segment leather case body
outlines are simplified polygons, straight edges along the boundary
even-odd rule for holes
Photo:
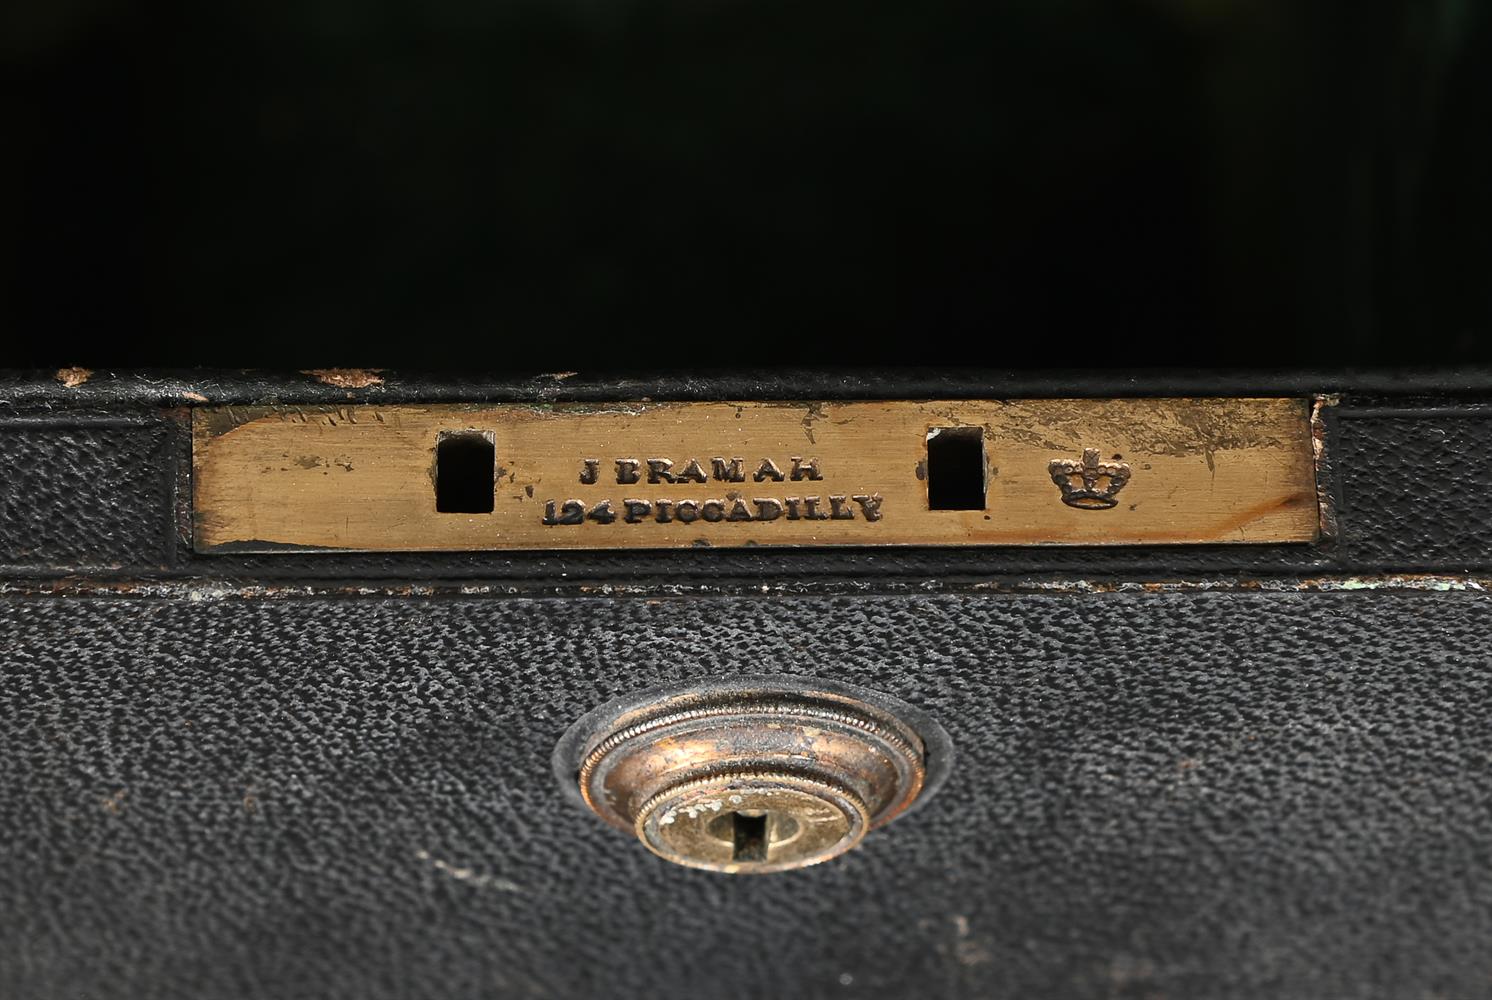
[[[700,992],[739,997],[1477,997],[1492,989],[1492,550],[1487,457],[1492,451],[1492,373],[1064,376],[898,373],[639,380],[577,377],[468,382],[378,374],[360,387],[305,375],[95,374],[69,387],[47,372],[0,379],[0,997],[625,997]],[[715,399],[901,399],[1269,394],[1317,400],[1323,535],[1314,545],[196,555],[191,546],[191,408],[204,405]],[[946,786],[926,806],[833,864],[741,880],[668,866],[573,806],[550,774],[550,753],[568,724],[599,703],[642,687],[742,672],[810,675],[874,688],[918,706],[946,727],[958,754]]]

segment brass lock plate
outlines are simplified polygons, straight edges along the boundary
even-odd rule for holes
[[[199,552],[674,548],[699,546],[1074,545],[1312,542],[1319,530],[1310,405],[1305,399],[1163,399],[794,403],[766,402],[213,408],[194,410],[194,545]]]
[[[607,823],[636,837],[648,850],[678,865],[736,874],[757,874],[800,868],[830,860],[858,846],[868,832],[890,822],[927,797],[948,772],[953,750],[943,730],[911,707],[877,693],[845,685],[787,677],[746,677],[644,692],[601,707],[572,726],[555,753],[555,771],[562,785]]]

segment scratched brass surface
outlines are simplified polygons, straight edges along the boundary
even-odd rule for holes
[[[1294,399],[1049,400],[797,403],[764,402],[209,408],[194,411],[194,532],[197,551],[554,549],[719,546],[1142,544],[1310,542],[1319,534],[1309,401]],[[493,509],[490,513],[441,513],[435,507],[436,448],[443,432],[484,431],[495,445]],[[984,449],[985,500],[983,509],[930,510],[927,483],[928,435],[946,428],[980,428]]]

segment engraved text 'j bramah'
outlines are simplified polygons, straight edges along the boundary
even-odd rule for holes
[[[859,516],[870,522],[881,520],[881,494],[838,494],[745,498],[732,491],[722,498],[692,499],[659,499],[623,498],[617,507],[609,498],[590,505],[579,499],[546,500],[543,525],[579,525],[588,520],[600,524],[653,522],[665,523],[774,521],[780,518],[790,521],[852,520]],[[678,468],[669,458],[617,458],[613,464],[617,485],[739,483],[822,481],[818,458],[789,457],[786,471],[771,458],[764,458],[749,474],[744,458],[711,457],[707,464],[693,458]],[[579,484],[596,486],[601,478],[601,459],[583,458]]]

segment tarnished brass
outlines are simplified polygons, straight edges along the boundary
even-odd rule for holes
[[[579,792],[588,806],[611,825],[631,833],[658,856],[682,865],[730,873],[763,873],[803,867],[825,861],[855,847],[870,830],[890,822],[916,801],[928,778],[926,743],[917,730],[888,710],[838,690],[757,683],[714,685],[677,693],[611,718],[585,742],[578,771]]]
[[[649,402],[547,405],[393,405],[198,408],[193,415],[193,535],[197,552],[665,549],[713,547],[1123,545],[1306,543],[1317,540],[1320,522],[1309,400],[1304,399],[1096,399],[788,402]]]

